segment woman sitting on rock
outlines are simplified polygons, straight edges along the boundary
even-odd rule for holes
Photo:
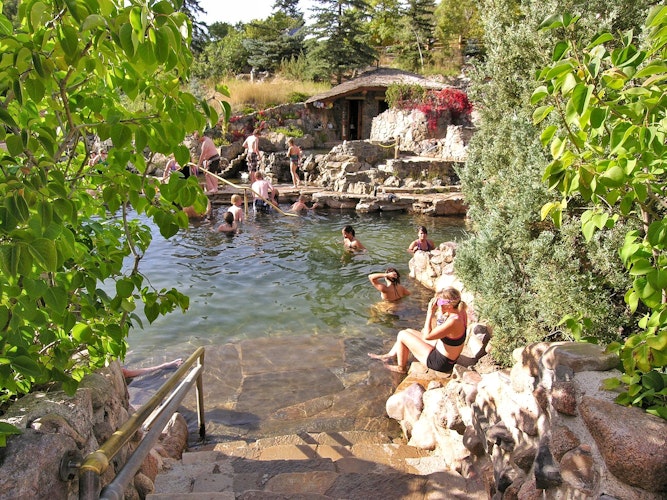
[[[387,368],[393,371],[401,373],[407,373],[407,365],[410,352],[420,362],[430,369],[446,373],[451,373],[456,362],[462,351],[466,339],[467,323],[467,305],[461,299],[460,292],[452,286],[437,293],[429,303],[424,327],[420,332],[413,329],[402,330],[398,333],[396,342],[388,353],[379,355],[371,353],[367,354],[372,358],[382,360]],[[395,356],[397,360],[397,365],[388,364]]]

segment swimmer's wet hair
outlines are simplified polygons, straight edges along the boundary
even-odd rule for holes
[[[397,269],[396,269],[392,267],[388,267],[385,272],[387,274],[391,273],[395,273],[397,277],[393,278],[387,278],[387,280],[393,284],[400,284],[400,274]]]

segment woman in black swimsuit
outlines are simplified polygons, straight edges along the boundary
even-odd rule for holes
[[[369,357],[382,360],[387,368],[393,371],[407,373],[407,364],[410,353],[426,367],[440,372],[451,373],[456,362],[462,351],[466,339],[467,321],[467,306],[461,299],[460,291],[451,287],[438,292],[434,298],[429,302],[424,328],[420,332],[413,329],[405,329],[398,333],[396,342],[392,348],[387,354],[379,355],[369,353]],[[397,365],[388,364],[395,356],[397,360]]]
[[[425,226],[420,226],[418,229],[418,239],[414,241],[409,245],[408,250],[409,252],[414,253],[419,250],[428,252],[435,249],[435,245],[433,241],[428,239],[428,232]]]

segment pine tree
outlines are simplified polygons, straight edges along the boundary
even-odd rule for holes
[[[273,5],[273,10],[275,13],[280,12],[291,18],[304,18],[298,6],[300,0],[276,0]]]
[[[314,14],[315,20],[311,28],[312,35],[310,57],[328,76],[335,76],[337,83],[341,83],[345,72],[366,67],[378,58],[376,52],[369,44],[369,34],[364,23],[369,16],[369,6],[365,0],[316,0],[317,4],[312,10]]]
[[[409,70],[423,70],[426,65],[431,62],[432,58],[431,50],[435,39],[435,28],[436,24],[434,15],[435,5],[433,0],[409,0],[402,16],[402,30],[400,36],[400,42],[398,51],[400,63]]]
[[[194,53],[197,54],[201,52],[208,41],[207,29],[205,23],[197,21],[197,16],[207,12],[199,5],[199,0],[183,0],[183,3],[180,9],[181,12],[185,13],[192,23],[192,37],[191,48]]]

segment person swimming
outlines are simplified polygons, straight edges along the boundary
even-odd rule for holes
[[[354,228],[350,225],[348,225],[343,228],[342,232],[343,238],[343,242],[346,250],[351,251],[362,251],[367,249],[356,237]]]

